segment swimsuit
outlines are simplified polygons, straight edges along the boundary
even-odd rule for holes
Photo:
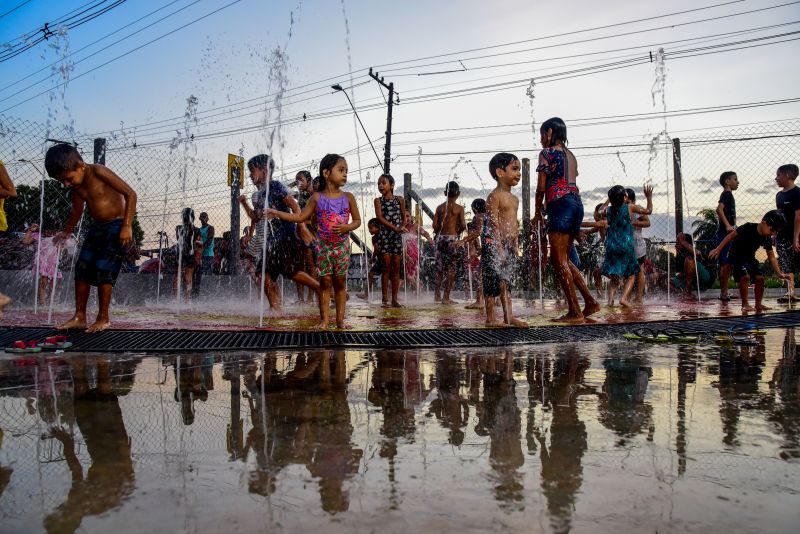
[[[381,254],[402,255],[402,234],[395,231],[381,224],[379,231],[379,237],[381,245]],[[385,219],[395,226],[400,227],[402,222],[399,200],[395,197],[388,199],[381,197],[380,200],[381,211],[384,219]]]
[[[320,193],[315,210],[318,227],[318,238],[314,244],[317,257],[317,268],[319,277],[328,276],[345,277],[349,268],[350,256],[350,242],[347,234],[340,234],[332,230],[334,226],[349,223],[351,213],[348,196],[344,193],[335,199]]]

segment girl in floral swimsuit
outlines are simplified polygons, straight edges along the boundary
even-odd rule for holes
[[[389,306],[388,293],[391,278],[391,292],[392,296],[391,307],[401,307],[398,301],[401,262],[403,257],[402,224],[405,217],[405,207],[404,198],[395,196],[393,191],[395,180],[390,174],[382,174],[378,180],[378,188],[381,196],[374,200],[376,217],[381,226],[380,227],[378,239],[380,244],[382,268],[382,300],[384,308]]]

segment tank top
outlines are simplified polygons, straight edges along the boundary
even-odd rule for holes
[[[548,204],[565,196],[571,194],[578,194],[577,186],[573,183],[569,182],[568,163],[568,157],[565,150],[559,150],[552,148],[548,148],[541,151],[540,156],[546,161],[536,167],[536,172],[544,172],[546,176],[545,197]]]
[[[332,198],[320,193],[315,209],[318,229],[318,238],[323,241],[330,244],[338,244],[348,239],[347,234],[340,234],[332,230],[334,226],[348,223],[350,219],[350,208],[349,201],[346,194],[342,193],[338,198]]]

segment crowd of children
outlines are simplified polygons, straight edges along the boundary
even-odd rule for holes
[[[394,194],[395,180],[388,172],[378,177],[375,216],[366,224],[372,237],[372,257],[368,272],[366,298],[379,275],[383,307],[401,307],[398,290],[404,282],[416,288],[420,270],[420,240],[425,237],[435,251],[434,301],[453,305],[451,295],[460,263],[477,290],[476,300],[466,308],[483,309],[487,326],[527,326],[513,314],[511,293],[519,270],[519,199],[512,190],[521,178],[521,160],[511,153],[498,153],[491,159],[488,170],[497,185],[486,197],[473,200],[471,222],[466,224],[464,207],[459,203],[460,187],[456,181],[447,181],[443,192],[446,199],[433,214],[433,238],[411,215],[403,197]],[[329,328],[330,295],[334,296],[336,328],[345,328],[346,277],[350,262],[350,233],[362,224],[354,195],[344,190],[348,169],[345,157],[330,153],[321,160],[316,179],[307,170],[296,174],[297,195],[291,195],[286,185],[272,178],[276,161],[262,153],[247,162],[256,193],[238,198],[251,222],[242,241],[242,255],[247,271],[263,291],[274,313],[282,309],[275,282],[279,276],[296,281],[300,303],[317,295],[320,329]],[[550,267],[568,309],[558,321],[579,322],[601,309],[582,274],[575,243],[596,232],[597,266],[591,274],[599,296],[603,277],[608,278],[607,305],[613,306],[620,288],[619,304],[626,308],[642,302],[646,286],[659,278],[647,278],[647,246],[641,231],[651,225],[653,186],[644,185],[645,208],[636,204],[636,192],[617,184],[609,189],[607,201],[595,207],[593,221],[586,223],[578,185],[578,163],[568,146],[566,123],[556,116],[540,126],[542,148],[538,158],[530,264],[540,272]],[[85,235],[75,268],[76,312],[61,328],[86,328],[86,305],[91,285],[97,286],[100,310],[89,331],[108,329],[110,296],[127,246],[131,243],[131,223],[136,207],[136,192],[105,166],[84,163],[75,147],[62,143],[48,150],[45,163],[48,174],[72,190],[72,209],[63,232],[42,233],[33,225],[24,237],[26,243],[39,242],[39,298],[43,305],[49,285],[57,274],[55,251],[66,245],[86,206],[94,222]],[[720,301],[730,301],[729,277],[734,276],[744,310],[763,310],[764,277],[754,254],[762,247],[777,276],[787,281],[788,292],[779,302],[796,302],[793,273],[800,271],[800,188],[795,185],[799,168],[792,164],[778,168],[776,208],[766,213],[760,222],[737,225],[734,193],[740,185],[736,173],[728,171],[720,176],[721,193],[717,209],[716,247],[706,257],[719,262]],[[206,232],[194,227],[194,212],[186,207],[176,232],[182,268],[175,274],[175,287],[184,282],[187,296],[191,293],[194,269],[200,267],[209,236],[208,215],[200,215]],[[688,233],[676,236],[675,277],[665,282],[684,292],[707,289],[713,279]],[[0,200],[14,196],[14,187],[0,162]],[[749,306],[748,287],[755,283],[755,306]],[[0,294],[0,314],[9,299]],[[495,315],[498,304],[502,309],[502,320]]]

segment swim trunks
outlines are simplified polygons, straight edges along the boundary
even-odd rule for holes
[[[273,281],[282,275],[286,278],[290,278],[303,269],[305,258],[302,251],[302,245],[299,239],[293,234],[289,234],[279,238],[268,238],[266,242],[266,257],[265,272]],[[258,256],[256,266],[256,273],[260,275],[262,267],[260,258]]]
[[[96,222],[91,225],[86,234],[75,267],[74,280],[88,283],[93,286],[97,286],[107,284],[114,285],[121,268],[122,262],[127,253],[126,248],[121,245],[119,238],[123,222],[122,218],[106,222]]]
[[[483,289],[485,297],[496,297],[500,295],[500,290],[501,282],[505,282],[510,286],[515,273],[517,254],[516,247],[510,244],[501,245],[504,249],[504,254],[500,254],[495,243],[485,243],[482,249],[481,258],[481,264]]]
[[[455,268],[457,262],[461,255],[461,249],[454,244],[458,240],[458,236],[452,235],[438,235],[435,240],[436,253],[435,260],[437,272],[443,274]]]
[[[350,244],[348,239],[337,242],[328,242],[320,239],[316,241],[317,267],[319,276],[322,277],[326,276],[345,277],[349,268],[350,258]]]

